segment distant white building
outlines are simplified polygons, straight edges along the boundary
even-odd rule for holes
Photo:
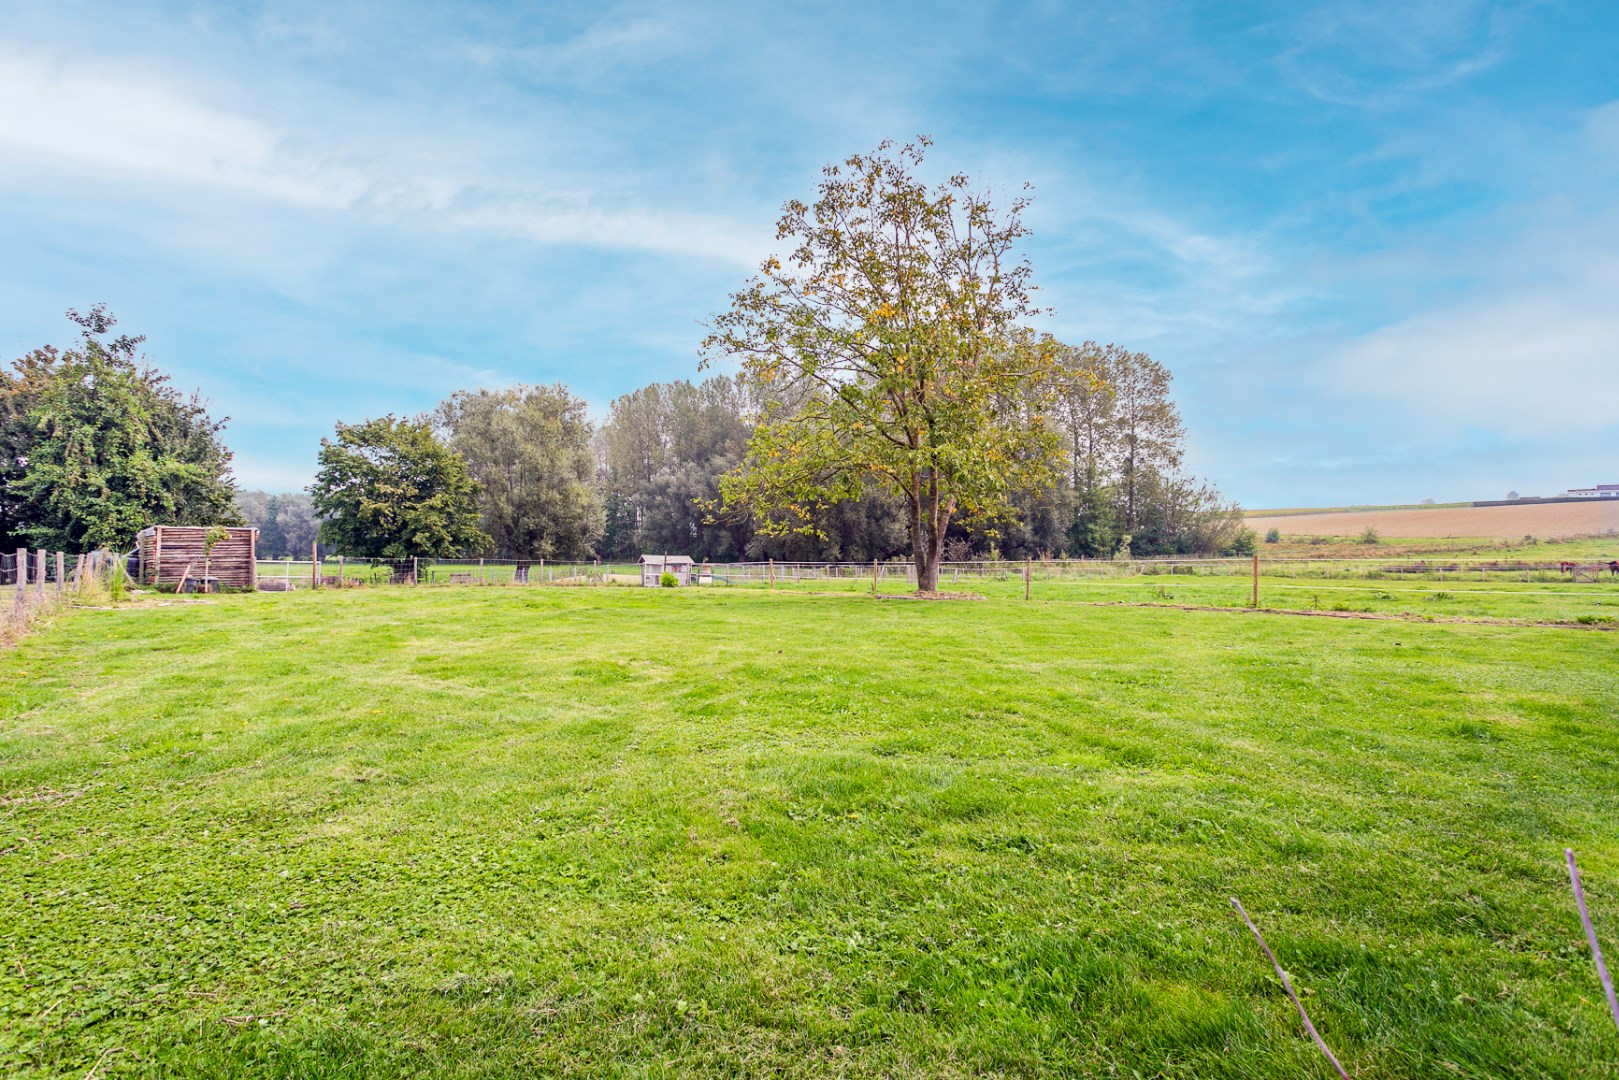
[[[1619,499],[1619,484],[1602,484],[1590,488],[1570,489],[1566,493],[1568,497],[1579,498],[1612,498]]]

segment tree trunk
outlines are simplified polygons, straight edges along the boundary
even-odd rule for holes
[[[911,511],[908,530],[910,539],[919,592],[927,590],[929,586],[925,582],[936,581],[936,563],[931,563],[929,557],[931,544],[924,528],[923,509],[918,488],[917,494],[911,498]],[[920,487],[913,484],[913,488]]]
[[[955,507],[953,499],[941,500],[936,477],[930,477],[928,488],[928,503],[926,508],[919,506],[914,517],[915,526],[912,533],[913,555],[917,576],[917,593],[922,594],[937,593],[938,573],[949,523]]]
[[[916,569],[917,581],[917,593],[922,594],[937,592],[938,566],[938,555],[932,538],[926,536],[919,538],[921,542],[913,545],[913,557]]]

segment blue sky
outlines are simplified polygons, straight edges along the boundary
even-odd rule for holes
[[[562,380],[602,412],[613,397],[651,381],[694,377],[702,322],[768,253],[780,202],[811,193],[821,165],[889,138],[934,137],[929,166],[968,173],[1004,192],[1035,184],[1028,251],[1059,337],[1113,341],[1149,352],[1171,368],[1190,433],[1190,465],[1251,507],[1478,498],[1619,480],[1619,4],[1583,3],[750,4],[181,4],[8,0],[0,23],[0,354],[71,338],[62,310],[105,300],[128,331],[148,333],[151,358],[232,418],[227,432],[243,484],[289,490],[309,481],[319,440],[338,421],[425,410],[459,387]]]

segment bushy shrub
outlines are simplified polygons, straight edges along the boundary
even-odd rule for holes
[[[1360,534],[1359,543],[1366,545],[1374,545],[1380,543],[1380,536],[1375,527],[1367,526],[1365,530]]]
[[[660,587],[671,588],[678,586],[678,579],[674,573],[666,571],[661,574],[659,581]]]
[[[1269,544],[1275,544],[1281,542],[1281,534],[1279,528],[1273,527],[1268,530],[1265,536],[1265,542]]]

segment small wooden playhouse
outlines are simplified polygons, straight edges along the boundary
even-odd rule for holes
[[[144,585],[163,585],[199,591],[212,591],[220,588],[253,589],[257,587],[256,556],[257,529],[248,527],[227,527],[210,549],[207,544],[210,527],[162,525],[145,528],[137,535],[138,581]]]
[[[688,555],[643,554],[640,558],[641,584],[646,587],[658,587],[661,583],[661,576],[666,572],[674,576],[678,585],[685,586],[692,583],[695,560]]]

